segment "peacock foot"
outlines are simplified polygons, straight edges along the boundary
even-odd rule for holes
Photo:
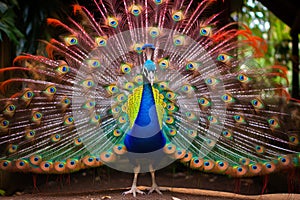
[[[127,191],[122,193],[122,195],[133,194],[133,197],[136,197],[136,193],[137,193],[145,195],[145,192],[142,191],[137,188],[136,186],[132,186],[130,190]]]
[[[158,185],[157,184],[153,184],[151,188],[148,193],[149,194],[150,194],[154,191],[155,191],[159,194],[162,195],[162,193],[159,189]]]

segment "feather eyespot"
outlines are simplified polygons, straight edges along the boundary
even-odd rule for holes
[[[245,118],[241,115],[237,114],[238,115],[234,115],[233,118],[237,123],[241,124],[245,124],[246,122]]]
[[[113,28],[116,28],[118,26],[118,22],[117,18],[113,17],[108,17],[107,20],[107,25]]]
[[[169,59],[165,58],[162,58],[158,60],[158,64],[161,69],[164,70],[168,68],[169,68]]]
[[[95,85],[94,81],[91,79],[85,79],[87,80],[83,80],[81,83],[82,86],[86,89],[90,89],[94,87]]]
[[[234,103],[235,101],[235,99],[229,94],[226,94],[222,95],[221,99],[226,103]]]
[[[205,79],[205,83],[210,86],[215,86],[218,82],[219,84],[219,80],[213,77],[209,77]]]
[[[55,134],[51,136],[51,140],[53,143],[57,142],[61,140],[61,135],[59,134]]]
[[[74,123],[74,118],[71,116],[66,116],[65,115],[63,124],[67,126],[73,125]]]
[[[209,26],[205,27],[201,27],[199,33],[200,31],[200,35],[203,36],[211,36],[212,34],[212,28]]]
[[[3,114],[8,116],[11,117],[13,116],[16,110],[16,106],[14,104],[10,103],[8,104],[7,104],[3,111]]]
[[[212,115],[208,116],[208,121],[212,124],[217,124],[219,122],[217,118],[218,117],[216,117]]]
[[[106,87],[107,92],[111,95],[113,95],[119,92],[119,88],[115,85],[110,85]]]
[[[67,46],[76,45],[78,44],[78,38],[75,36],[66,36],[65,38],[64,36],[64,41]]]
[[[41,112],[35,111],[32,113],[32,117],[31,121],[39,125],[41,121],[43,116]]]
[[[259,98],[254,98],[256,99],[251,100],[251,103],[255,109],[263,109],[264,108],[264,104],[262,103],[263,102],[258,99]]]
[[[75,138],[74,140],[74,144],[75,146],[79,146],[83,144],[81,143],[83,143],[81,138]]]
[[[163,3],[163,0],[153,0],[156,5],[159,5]]]
[[[207,98],[203,97],[201,97],[198,101],[199,104],[204,107],[208,107],[212,104],[211,103]]]
[[[193,71],[197,70],[200,65],[200,63],[196,62],[188,62],[186,65],[186,70]]]
[[[21,98],[24,102],[29,103],[32,99],[34,97],[34,93],[33,92],[31,89],[25,89],[25,90],[22,95]]]
[[[34,138],[36,134],[34,130],[29,129],[27,130],[26,130],[25,134],[25,138],[29,140]]]
[[[66,64],[65,64],[58,66],[56,69],[56,73],[60,76],[62,76],[68,73],[70,70],[69,66]]]
[[[89,68],[92,69],[97,69],[101,67],[101,63],[99,59],[87,59],[86,62]]]
[[[149,33],[150,35],[153,39],[158,37],[159,35],[160,37],[160,32],[159,28],[155,27],[151,27],[149,30]]]
[[[276,129],[280,127],[278,120],[276,117],[271,117],[273,118],[268,119],[268,122],[271,129]]]
[[[12,144],[11,143],[8,147],[8,152],[9,154],[13,154],[13,153],[17,152],[18,148],[18,145]]]
[[[122,63],[121,66],[121,72],[125,74],[130,74],[132,66],[132,64],[126,63]]]
[[[222,63],[227,63],[228,64],[232,57],[232,56],[227,55],[227,54],[222,53],[217,56],[217,61],[224,62]]]
[[[222,135],[227,139],[232,139],[233,137],[232,132],[228,130],[224,130],[223,132],[222,130]]]
[[[175,35],[173,38],[173,44],[176,46],[180,46],[184,45],[185,41],[185,37],[181,35]]]
[[[133,5],[129,7],[129,11],[130,11],[132,15],[136,16],[136,17],[140,15],[142,11],[142,7],[138,5]]]
[[[98,47],[102,47],[107,45],[107,38],[103,36],[99,36],[95,37],[95,42]]]
[[[7,130],[10,123],[8,120],[4,119],[1,119],[0,117],[0,130],[4,130],[3,131]]]
[[[179,21],[183,20],[184,16],[182,12],[183,11],[177,11],[173,13],[172,18],[175,22],[179,22]]]
[[[99,125],[101,118],[102,117],[98,114],[93,114],[90,118],[89,122],[94,125]]]
[[[248,83],[250,80],[250,78],[246,75],[243,73],[239,73],[241,74],[238,74],[237,78],[240,82],[244,83]]]

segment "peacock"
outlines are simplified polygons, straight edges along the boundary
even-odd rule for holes
[[[238,22],[224,23],[220,13],[207,15],[214,7],[216,0],[93,0],[89,8],[78,4],[73,5],[73,16],[63,20],[48,18],[47,23],[55,28],[60,35],[48,41],[43,41],[41,53],[34,55],[25,53],[15,58],[13,66],[0,69],[1,74],[9,72],[14,75],[0,82],[1,93],[0,134],[0,170],[49,174],[72,173],[86,168],[106,165],[120,171],[135,173],[131,189],[122,194],[144,194],[137,186],[138,173],[151,172],[152,184],[149,194],[154,191],[161,193],[155,179],[155,171],[163,168],[178,160],[193,169],[211,173],[215,173],[236,177],[247,177],[264,175],[285,169],[291,169],[299,166],[300,157],[299,140],[299,129],[296,116],[291,113],[289,108],[291,99],[287,90],[287,70],[281,66],[262,67],[254,61],[256,57],[262,56],[267,47],[265,41],[253,35],[248,27]]]

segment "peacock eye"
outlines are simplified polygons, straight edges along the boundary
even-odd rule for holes
[[[89,100],[85,102],[82,107],[85,109],[90,110],[94,109],[96,104],[96,102],[91,100]]]
[[[214,124],[218,123],[218,120],[215,116],[211,115],[209,116],[208,117],[208,121],[212,124]]]
[[[44,91],[45,94],[50,95],[54,95],[55,94],[57,90],[55,86],[48,86]]]
[[[118,93],[119,92],[119,88],[115,85],[110,85],[106,87],[107,92],[112,95]]]
[[[89,122],[93,125],[99,125],[101,118],[99,114],[93,114],[90,118]]]
[[[217,56],[217,60],[224,63],[228,63],[231,59],[232,57],[224,53],[222,53]]]
[[[200,65],[199,63],[195,62],[188,62],[186,65],[186,70],[188,70],[192,71],[197,70]]]
[[[56,68],[56,73],[59,75],[64,75],[70,71],[70,69],[68,65],[67,64],[63,64],[59,66]]]
[[[259,109],[260,109],[264,108],[264,104],[258,99],[256,98],[252,100],[251,99],[251,104],[252,104],[254,108]]]
[[[27,139],[31,139],[35,137],[35,133],[36,134],[34,130],[27,130],[25,134],[25,138]]]
[[[31,100],[33,98],[34,94],[32,90],[28,89],[26,89],[22,96],[22,99],[26,101],[29,100]]]
[[[158,62],[159,67],[164,70],[165,68],[166,70],[169,66],[169,59],[163,58],[161,59],[159,59]]]
[[[219,80],[213,77],[209,77],[205,79],[205,83],[210,86],[215,86],[218,82],[219,84]]]
[[[121,72],[125,74],[129,74],[131,71],[132,64],[127,63],[123,63],[122,65],[121,63]]]
[[[222,135],[227,139],[232,139],[232,135],[231,131],[227,130],[223,130],[225,131],[222,131]]]
[[[188,84],[184,84],[181,88],[181,91],[185,93],[191,93],[193,91],[193,87],[192,86]]]
[[[149,30],[149,33],[152,38],[156,38],[160,35],[160,31],[159,28],[155,27],[151,27]]]
[[[95,36],[95,42],[98,47],[101,47],[106,46],[107,42],[107,41],[106,37],[101,36],[97,36],[96,38]]]
[[[51,136],[51,141],[53,142],[57,142],[61,140],[61,135],[59,134],[55,134]]]
[[[108,22],[108,25],[111,27],[116,28],[118,26],[118,22],[116,18],[114,17],[109,17],[107,18]]]
[[[273,129],[275,128],[279,128],[280,127],[279,124],[278,120],[274,117],[275,118],[272,118],[268,119],[269,126]]]
[[[246,75],[242,73],[240,73],[237,77],[238,80],[243,83],[246,83],[250,81],[250,78]]]
[[[173,38],[173,44],[176,46],[180,46],[184,45],[185,39],[185,37],[181,35],[175,35]]]
[[[76,146],[80,146],[82,143],[82,139],[80,138],[75,138],[74,141],[74,145]]]
[[[233,103],[235,101],[233,97],[229,94],[226,94],[222,95],[221,99],[226,103]]]
[[[64,125],[70,126],[70,125],[74,124],[74,118],[71,116],[65,116],[64,123]]]
[[[201,97],[198,101],[201,106],[207,107],[211,105],[210,101],[206,98],[205,97]]]
[[[200,30],[200,35],[203,36],[211,36],[212,34],[212,30],[210,26],[206,26],[208,27],[201,27]]]
[[[137,43],[133,45],[133,47],[134,51],[138,53],[139,54],[143,52],[143,47],[142,49],[143,45],[142,43]]]
[[[173,13],[172,18],[175,22],[178,22],[182,20],[183,19],[183,15],[182,11],[177,11]]]
[[[36,123],[39,123],[41,121],[42,117],[42,113],[41,113],[37,111],[36,111],[32,113],[32,121]]]
[[[158,5],[162,4],[163,0],[154,0],[154,2],[157,6]]]
[[[64,36],[64,41],[67,46],[76,45],[78,44],[78,38],[75,36],[66,36],[65,38]]]
[[[134,88],[134,83],[130,82],[129,82],[125,83],[125,84],[124,88],[130,91],[132,91]]]
[[[135,16],[139,16],[140,15],[142,10],[141,6],[135,5],[131,5],[133,6],[129,7],[129,10],[131,11],[131,15],[132,14]]]
[[[121,93],[123,94],[119,94],[116,98],[117,101],[119,102],[123,102],[127,100],[127,96],[126,98],[125,94]]]
[[[139,85],[143,84],[143,76],[141,75],[137,75],[136,77],[135,75],[134,81]]]
[[[101,63],[99,59],[90,59],[86,60],[86,62],[89,68],[93,69],[97,69],[97,68],[101,67]]]
[[[95,86],[95,84],[93,80],[91,79],[85,79],[87,80],[83,80],[81,83],[82,86],[87,89],[90,89]]]
[[[246,123],[246,122],[243,116],[236,114],[238,115],[234,115],[233,117],[236,122],[242,124]]]

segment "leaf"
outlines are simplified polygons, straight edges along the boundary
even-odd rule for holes
[[[4,196],[5,195],[5,191],[0,189],[0,196]]]

